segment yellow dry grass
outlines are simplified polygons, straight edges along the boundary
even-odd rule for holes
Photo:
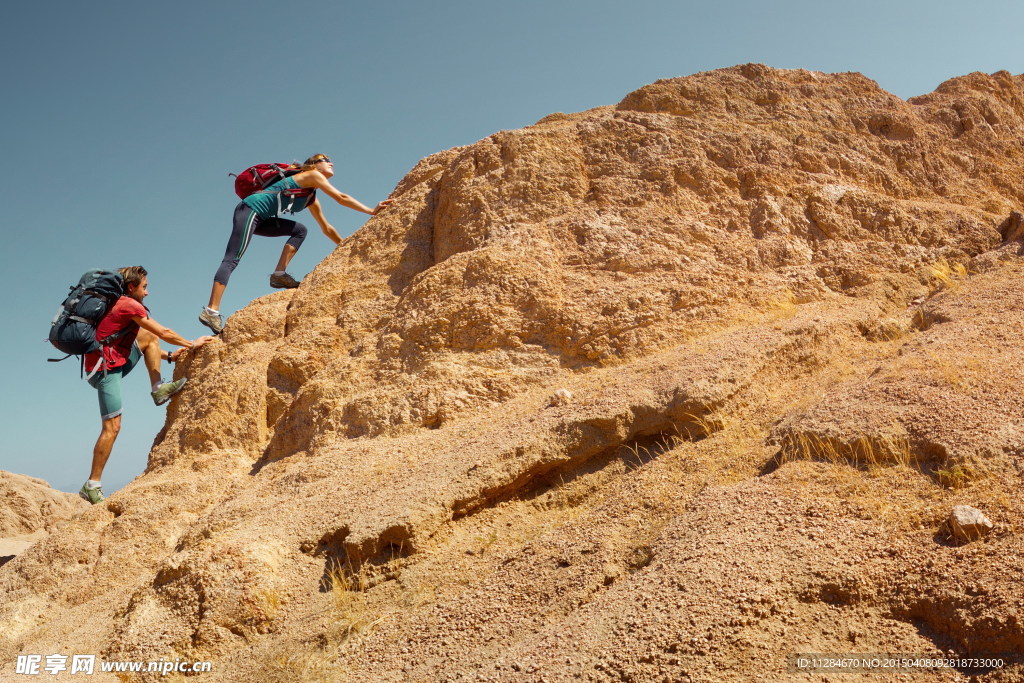
[[[836,438],[805,432],[798,432],[786,434],[783,440],[780,456],[781,463],[797,460],[815,460],[837,464],[852,464],[857,467],[870,467],[895,464],[916,468],[918,464],[917,458],[910,446],[908,438],[898,427],[893,427],[888,435],[876,436],[863,436],[847,441]]]
[[[925,279],[929,289],[929,296],[944,291],[956,292],[968,276],[968,269],[962,264],[957,262],[951,263],[944,258],[926,267],[925,272]]]

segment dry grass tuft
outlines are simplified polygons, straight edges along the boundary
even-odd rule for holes
[[[956,292],[968,275],[968,269],[961,263],[950,263],[944,258],[926,268],[925,279],[929,289],[929,296],[944,291]]]
[[[281,594],[277,589],[271,588],[263,588],[257,595],[257,604],[265,617],[266,621],[272,622],[276,619],[280,612],[283,601]]]
[[[936,470],[934,474],[939,483],[946,488],[957,490],[965,488],[974,483],[988,478],[990,474],[986,469],[977,464],[964,462],[953,464],[943,469]]]
[[[265,683],[289,683],[293,681],[302,681],[306,683],[333,683],[345,679],[343,671],[339,668],[335,655],[327,653],[318,647],[306,645],[298,649],[290,648],[286,651],[282,650],[266,658],[264,666]]]
[[[327,582],[331,595],[335,617],[333,635],[338,642],[343,642],[353,636],[371,632],[384,618],[377,617],[369,607],[367,593],[371,583],[364,565],[355,571],[350,564],[336,566],[328,571]]]
[[[859,437],[847,443],[832,437],[803,432],[786,434],[783,440],[779,463],[801,460],[815,460],[838,464],[852,464],[857,467],[872,467],[895,464],[917,468],[918,461],[906,436],[894,430],[896,434],[892,436],[872,437]]]

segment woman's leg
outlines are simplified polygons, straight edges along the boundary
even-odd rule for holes
[[[286,271],[291,259],[301,246],[308,233],[306,226],[293,220],[278,218],[274,218],[262,222],[257,228],[255,234],[262,236],[278,237],[287,235],[289,238],[283,248],[278,262],[275,271],[280,272]]]
[[[282,272],[286,271],[289,263],[291,259],[297,251],[298,249],[286,243],[283,249],[277,265],[274,271]]]
[[[230,276],[247,248],[253,234],[257,234],[261,221],[258,215],[242,201],[236,208],[233,217],[232,232],[227,245],[224,257],[215,275],[208,306],[211,310],[218,310]]]
[[[208,308],[214,311],[219,311],[220,303],[224,292],[226,288],[226,285],[214,280],[208,305]]]

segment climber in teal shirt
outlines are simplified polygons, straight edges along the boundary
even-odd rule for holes
[[[326,236],[337,244],[341,241],[340,235],[325,219],[321,205],[314,192],[318,189],[342,205],[374,216],[390,204],[391,200],[382,201],[372,209],[333,187],[328,180],[334,175],[332,162],[325,154],[317,154],[306,160],[301,166],[299,172],[276,182],[244,198],[235,209],[232,231],[224,257],[215,275],[209,302],[199,316],[199,321],[218,334],[224,329],[224,318],[219,311],[221,300],[231,274],[247,248],[253,235],[288,237],[275,271],[270,277],[270,286],[277,288],[296,288],[301,284],[286,272],[288,264],[306,237],[307,229],[303,224],[279,216],[284,212],[295,213],[307,208]]]

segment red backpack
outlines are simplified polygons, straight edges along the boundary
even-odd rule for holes
[[[282,179],[299,173],[301,169],[297,164],[289,163],[265,163],[252,166],[237,174],[228,174],[235,176],[235,191],[238,196],[243,199]],[[301,206],[308,206],[312,201],[311,197],[315,194],[315,188],[299,188],[294,190],[286,190],[279,193],[288,199],[287,207],[283,206],[282,197],[278,197],[279,211],[291,211],[296,199],[301,198],[309,198]]]
[[[254,193],[263,189],[269,185],[291,175],[298,173],[299,169],[295,164],[285,163],[265,163],[252,166],[237,174],[228,174],[235,176],[235,190],[237,195],[243,199]]]

